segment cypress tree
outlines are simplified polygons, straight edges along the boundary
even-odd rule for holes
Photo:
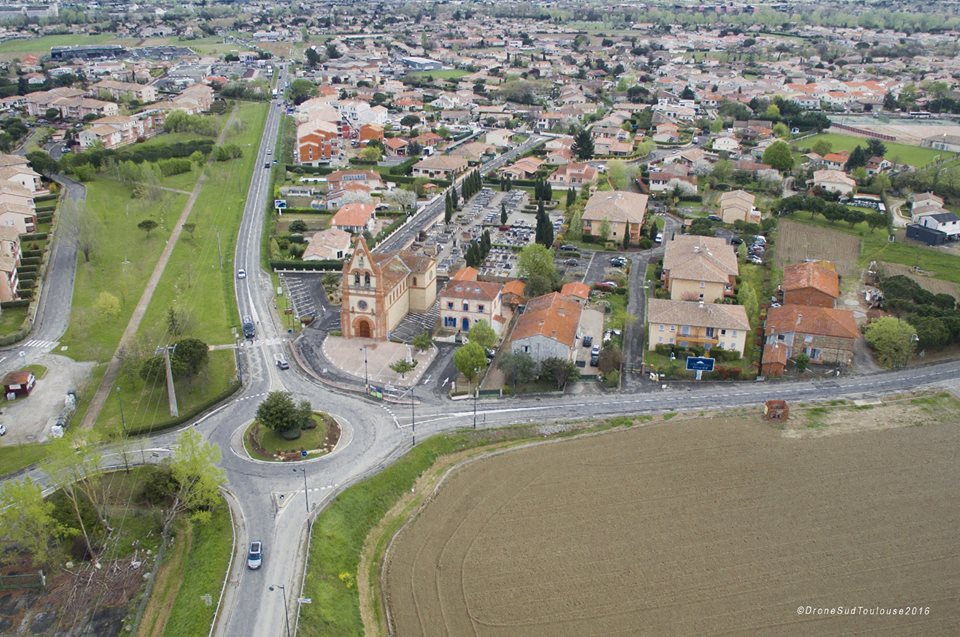
[[[500,217],[501,225],[505,225],[508,219],[508,215],[505,203],[501,203],[501,210]]]
[[[572,205],[576,200],[576,191],[572,187],[568,189],[566,199],[566,206],[568,207]]]
[[[448,192],[445,197],[445,209],[444,220],[445,224],[449,224],[452,217],[453,206],[451,202],[450,193]]]

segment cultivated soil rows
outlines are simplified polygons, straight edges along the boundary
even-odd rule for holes
[[[860,240],[857,236],[840,231],[792,221],[785,219],[781,219],[775,254],[775,258],[779,267],[804,261],[806,259],[822,259],[832,261],[842,277],[856,276],[859,272],[857,265],[860,249]]]
[[[959,463],[960,425],[952,408],[939,423],[827,436],[791,437],[754,417],[672,421],[651,426],[519,450],[469,464],[450,476],[433,500],[396,538],[385,565],[385,591],[398,635],[522,635],[707,634],[832,634],[861,631],[888,634],[957,634],[960,629]],[[798,615],[797,608],[805,606],[930,607],[927,616],[846,616]],[[880,423],[886,414],[879,406],[846,416]]]

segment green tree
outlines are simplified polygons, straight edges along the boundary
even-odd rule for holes
[[[782,172],[787,172],[793,168],[794,162],[789,145],[780,140],[770,145],[764,152],[762,158],[762,162]]]
[[[508,215],[505,203],[502,203],[501,206],[500,219],[501,225],[507,224],[508,219]]]
[[[422,122],[419,116],[412,114],[408,114],[403,117],[400,121],[401,126],[407,128],[414,128],[412,127],[417,126]]]
[[[865,333],[866,341],[874,351],[878,361],[883,367],[891,368],[905,367],[914,351],[918,337],[916,327],[896,317],[884,317],[871,322],[867,327]]]
[[[623,359],[622,353],[619,347],[611,344],[607,344],[601,349],[599,359],[598,369],[605,374],[614,370],[619,370]]]
[[[559,285],[559,278],[553,258],[553,252],[540,244],[532,244],[523,248],[518,257],[518,275],[526,280],[526,292],[529,297],[537,296],[551,292]]]
[[[772,103],[767,106],[763,116],[768,119],[774,120],[779,119],[781,115],[779,107],[776,104]]]
[[[454,364],[457,369],[469,382],[473,383],[478,378],[479,372],[485,369],[487,363],[486,354],[482,346],[478,343],[472,341],[458,348],[454,354]]]
[[[94,307],[98,314],[109,319],[116,318],[120,312],[120,301],[116,296],[107,291],[103,291],[98,294],[95,302]]]
[[[304,79],[296,79],[291,82],[287,92],[289,98],[296,106],[315,96],[317,87],[312,81]]]
[[[553,383],[557,389],[563,389],[569,381],[576,379],[579,375],[579,371],[574,362],[568,360],[555,357],[551,357],[542,361],[540,365],[540,378],[545,381]]]
[[[382,153],[380,149],[372,145],[368,145],[358,153],[358,158],[364,161],[371,162],[380,162]]]
[[[773,127],[773,134],[777,137],[781,139],[786,139],[790,137],[790,130],[787,125],[782,122],[777,122]]]
[[[257,408],[256,417],[259,424],[282,435],[298,428],[298,421],[295,404],[290,393],[281,391],[271,391]]]
[[[595,150],[594,143],[589,130],[581,127],[575,135],[573,144],[571,149],[577,158],[583,160],[588,160],[593,157]]]
[[[576,200],[577,195],[575,189],[571,187],[568,190],[566,194],[566,207],[569,208]]]
[[[401,375],[401,378],[405,378],[405,374],[415,369],[417,363],[414,361],[405,359],[401,359],[390,364],[390,369]]]
[[[605,242],[610,239],[611,229],[611,225],[608,219],[604,218],[601,222],[599,233],[599,237]]]
[[[220,488],[226,482],[226,476],[223,470],[218,466],[221,456],[219,447],[214,443],[205,442],[202,436],[196,429],[188,428],[177,437],[175,450],[169,462],[169,466],[176,485],[172,498],[172,505],[166,510],[163,527],[165,534],[176,517],[183,513],[188,513],[195,522],[204,523],[210,519],[210,510],[221,502]]]
[[[138,229],[140,229],[145,232],[148,237],[149,237],[152,231],[158,227],[158,223],[151,219],[145,219],[137,224]]]
[[[795,357],[794,361],[796,365],[798,372],[804,372],[807,368],[810,362],[809,356],[805,353],[801,352],[800,354]]]
[[[872,232],[878,228],[884,227],[888,225],[888,221],[887,216],[883,213],[871,213],[866,215],[866,221]]]
[[[832,151],[832,145],[829,141],[822,139],[818,140],[812,145],[811,150],[815,153],[821,156],[828,154]]]
[[[422,352],[430,349],[433,345],[433,341],[432,334],[428,331],[424,331],[413,338],[412,344],[417,350]]]
[[[504,373],[505,379],[515,390],[518,384],[524,384],[533,382],[537,377],[538,373],[537,364],[529,354],[524,352],[512,352],[501,355],[497,365],[500,370]]]
[[[41,485],[28,477],[23,480],[7,480],[0,488],[0,538],[6,546],[14,545],[28,551],[35,566],[45,566],[49,559],[50,544],[68,534],[68,528],[59,522],[54,515],[54,504],[44,499]],[[4,551],[4,557],[14,557],[15,553]]]
[[[203,367],[207,362],[209,355],[209,346],[204,342],[195,338],[186,338],[177,342],[171,357],[171,364],[181,371],[187,376],[195,376]]]
[[[26,153],[26,157],[31,167],[37,172],[43,175],[49,176],[59,172],[59,163],[55,160],[47,153],[40,150]]]
[[[738,303],[743,306],[750,322],[751,326],[757,325],[759,318],[759,302],[757,292],[749,281],[742,281],[737,292]]]
[[[298,234],[302,234],[308,229],[307,225],[305,221],[301,219],[296,219],[289,224],[288,229],[290,233]]]
[[[474,322],[469,331],[469,340],[478,344],[486,350],[491,349],[496,345],[497,339],[497,334],[487,321],[481,319]]]
[[[89,516],[85,515],[85,508],[92,506],[95,514],[93,518],[105,527],[110,527],[103,499],[100,465],[102,457],[94,444],[85,444],[91,441],[83,435],[77,435],[70,442],[63,438],[49,445],[49,452],[42,469],[50,477],[50,486],[58,487],[77,523],[76,529],[83,538],[88,555],[95,560],[99,553],[98,544],[93,540],[98,534],[97,526],[88,526]]]

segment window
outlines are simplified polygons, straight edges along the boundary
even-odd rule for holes
[[[453,310],[454,308],[454,303],[452,302],[448,302],[447,305],[447,309],[449,310]]]
[[[456,327],[456,318],[447,316],[445,317],[444,318],[444,327]]]
[[[483,304],[479,304],[477,310],[478,312],[482,313],[485,311],[485,307]]]
[[[417,284],[417,278],[415,277],[413,277],[413,285],[416,286]]]
[[[721,335],[726,335],[726,329],[721,329],[720,332]]]
[[[528,353],[529,353],[530,349],[529,346],[525,345],[523,347],[523,352]]]
[[[658,343],[663,343],[663,337],[661,336],[659,337],[658,338]]]
[[[675,332],[676,328],[676,326],[675,325],[671,325],[670,328],[670,332]]]
[[[370,287],[370,277],[369,273],[365,273],[364,276],[364,283],[365,287]]]
[[[658,327],[658,331],[663,332],[664,330],[664,325],[662,324],[661,323]],[[662,343],[662,338],[661,341]]]
[[[812,337],[811,335],[805,335],[804,338],[804,343],[812,343],[813,338]]]
[[[469,311],[469,306],[467,302],[464,302],[462,305],[462,311],[466,312]]]
[[[361,286],[360,285],[360,276],[359,272],[355,272],[354,275],[354,285],[357,287]]]
[[[700,288],[704,288],[705,287],[705,283],[704,281],[700,281],[699,286]],[[702,298],[702,295],[701,296]]]
[[[711,338],[715,336],[715,328],[711,327],[707,327],[709,328],[706,328],[706,336]]]
[[[822,354],[822,350],[817,348],[809,348],[809,358],[812,360],[819,360]]]
[[[734,338],[738,337],[737,336],[737,330],[732,330],[731,336]]]

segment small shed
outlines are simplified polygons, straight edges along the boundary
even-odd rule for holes
[[[35,387],[36,379],[33,373],[28,371],[18,371],[9,373],[4,376],[2,381],[4,386],[6,399],[11,400],[21,397],[28,396]]]
[[[789,408],[785,400],[767,400],[764,405],[764,416],[766,420],[777,421],[786,421],[789,417]]]
[[[778,377],[783,375],[787,364],[787,347],[779,342],[770,344],[766,344],[763,349],[761,373],[767,377]]]
[[[943,245],[948,239],[947,234],[942,231],[933,228],[929,228],[919,224],[908,224],[906,227],[906,238],[913,239],[922,242],[930,246]]]

